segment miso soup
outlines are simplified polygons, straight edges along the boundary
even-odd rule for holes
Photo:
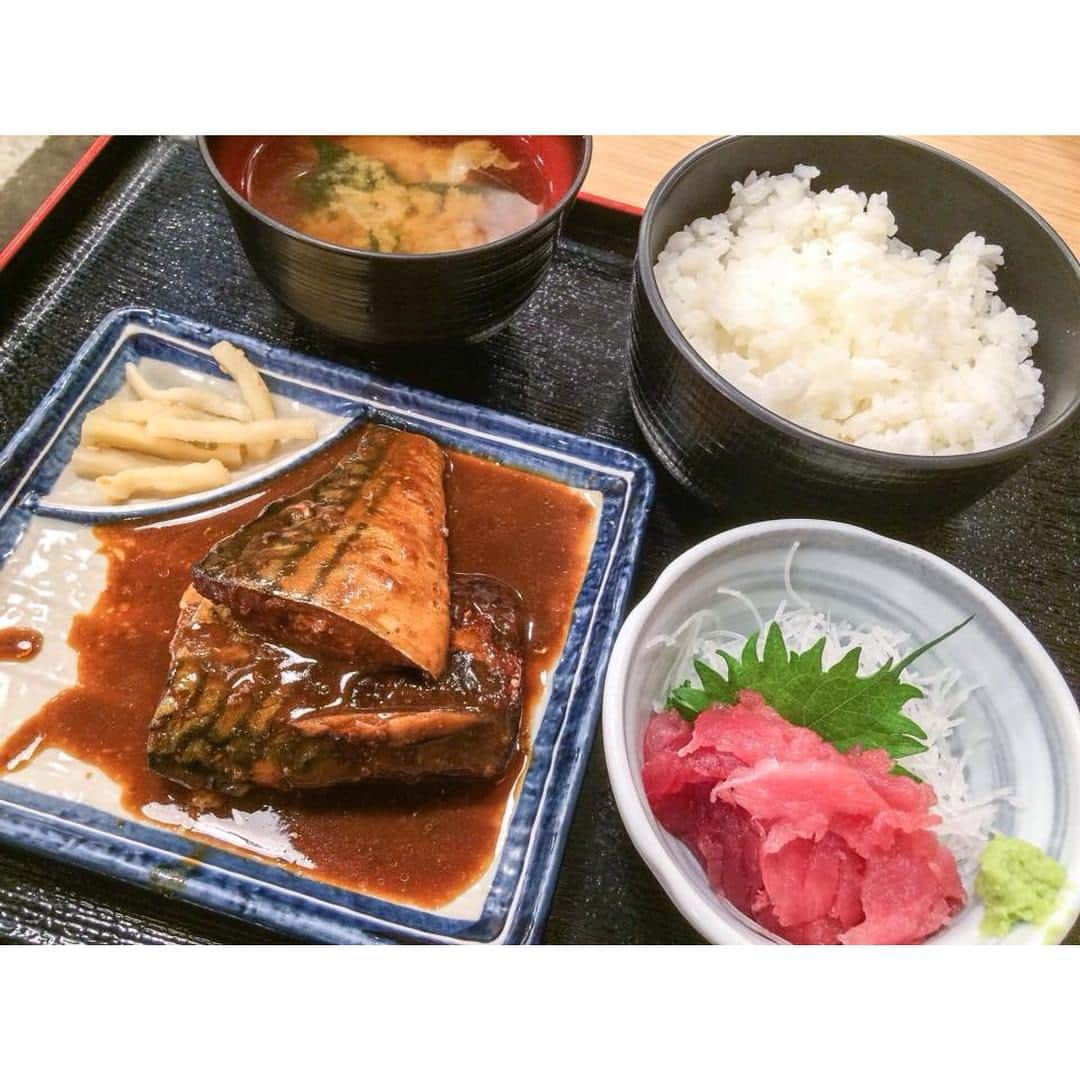
[[[258,209],[293,229],[334,244],[391,253],[426,253],[456,250],[486,244],[511,234],[535,221],[549,206],[550,186],[523,143],[513,137],[337,136],[275,136],[259,139],[246,159],[240,181],[241,193]]]

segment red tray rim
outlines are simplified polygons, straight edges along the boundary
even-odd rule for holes
[[[6,266],[67,192],[98,156],[113,136],[107,135],[97,135],[85,150],[0,251],[0,271]]]
[[[579,194],[577,199],[637,217],[643,216],[643,208],[634,205],[583,190]]]

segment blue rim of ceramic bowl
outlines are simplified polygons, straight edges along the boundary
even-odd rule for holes
[[[786,943],[751,920],[722,897],[714,897],[724,910],[723,917],[697,891],[665,847],[665,838],[674,844],[682,843],[664,832],[635,784],[625,732],[624,674],[640,646],[638,639],[646,619],[676,581],[707,558],[741,540],[786,531],[807,544],[806,533],[826,532],[889,547],[921,562],[928,563],[997,614],[1012,635],[1025,649],[1027,661],[1037,666],[1040,680],[1051,689],[1066,740],[1065,750],[1075,769],[1080,770],[1080,710],[1060,670],[1035,636],[1009,608],[988,589],[948,561],[923,549],[856,526],[822,519],[782,519],[734,527],[702,541],[673,560],[623,622],[610,657],[603,696],[602,725],[605,762],[619,814],[637,852],[678,910],[705,939],[721,944]],[[1049,930],[1060,942],[1080,916],[1080,891],[1073,890],[1068,907],[1054,912]],[[1080,882],[1080,845],[1073,860],[1065,866],[1070,882]],[[1080,837],[1080,818],[1072,823],[1072,834]],[[727,934],[718,928],[727,920]]]
[[[649,253],[654,220],[671,190],[697,162],[737,142],[755,139],[760,136],[732,135],[713,140],[693,151],[674,165],[654,189],[643,212],[634,266],[652,312],[669,340],[691,368],[715,390],[756,419],[789,437],[867,465],[891,465],[922,472],[954,471],[994,464],[1034,450],[1063,432],[1080,411],[1080,392],[1074,395],[1073,401],[1043,430],[997,448],[958,454],[922,455],[906,454],[855,446],[811,430],[767,408],[712,369],[679,329],[661,297]],[[1080,262],[1060,236],[1038,212],[999,181],[953,155],[913,139],[894,136],[846,136],[852,138],[877,140],[904,145],[926,155],[948,162],[998,192],[1020,212],[1032,219],[1062,254],[1072,268],[1080,294]]]

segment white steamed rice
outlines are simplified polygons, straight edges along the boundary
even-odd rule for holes
[[[810,184],[820,170],[799,164],[790,175],[750,174],[744,183],[735,183],[727,212],[696,220],[670,238],[655,267],[660,292],[676,324],[708,364],[749,396],[804,427],[851,444],[888,451],[919,454],[952,454],[983,450],[1024,438],[1043,405],[1043,387],[1030,355],[1038,337],[1034,321],[1006,306],[996,293],[995,270],[1004,263],[1003,249],[970,232],[944,257],[931,250],[918,253],[896,238],[897,226],[884,193],[867,196],[845,187],[814,193]]]

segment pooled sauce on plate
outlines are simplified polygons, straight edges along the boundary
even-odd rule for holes
[[[169,643],[191,567],[218,540],[257,514],[267,503],[309,485],[357,442],[350,434],[323,453],[273,481],[259,493],[190,517],[100,526],[94,532],[108,561],[105,587],[90,613],[74,618],[68,641],[78,655],[78,684],[53,697],[0,748],[0,764],[41,739],[35,750],[54,747],[101,769],[121,786],[124,806],[158,823],[194,826],[188,835],[282,860],[311,876],[356,890],[426,907],[437,907],[453,899],[481,875],[490,862],[508,798],[521,775],[527,754],[520,748],[504,778],[494,782],[361,785],[304,793],[258,791],[239,799],[191,791],[152,773],[146,765],[147,732],[170,666]],[[525,718],[543,695],[543,673],[551,667],[563,643],[587,562],[595,527],[595,510],[584,497],[558,483],[472,456],[448,451],[451,467],[447,482],[450,570],[494,574],[520,593],[528,626],[525,672]]]
[[[244,164],[238,189],[256,208],[292,228],[331,243],[381,252],[413,254],[458,250],[496,241],[534,222],[548,206],[551,188],[520,138],[509,137],[353,136],[269,136],[256,143]]]
[[[36,656],[41,649],[44,639],[40,632],[32,628],[15,626],[0,629],[0,662],[25,662]]]

